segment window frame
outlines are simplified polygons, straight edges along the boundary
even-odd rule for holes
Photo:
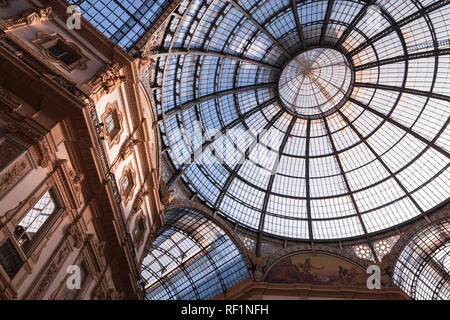
[[[14,229],[12,232],[12,237],[16,243],[16,247],[20,249],[27,258],[31,256],[49,231],[65,209],[64,203],[55,185],[54,185],[49,188],[47,188],[36,197],[37,200],[31,205],[17,218],[17,222],[14,223]],[[19,222],[23,220],[26,216],[35,206],[42,198],[47,192],[49,192],[55,204],[55,210],[50,214],[46,220],[41,226],[30,241],[30,244],[26,247],[22,246],[19,241],[14,234]]]
[[[76,70],[83,70],[87,69],[87,62],[89,59],[84,55],[79,47],[74,43],[70,41],[65,39],[60,35],[58,33],[48,34],[41,32],[37,32],[37,38],[31,42],[40,49],[41,54],[51,62],[60,66],[69,72]],[[60,60],[48,49],[59,43],[62,45],[67,52],[68,50],[73,57],[78,57],[78,59],[69,65]]]
[[[103,132],[105,138],[108,143],[109,148],[119,143],[122,134],[124,129],[123,120],[123,116],[119,109],[119,106],[117,101],[113,102],[109,102],[106,106],[105,111],[101,117],[103,125]],[[115,127],[111,134],[110,134],[109,130],[107,126],[107,119],[110,115],[114,115],[113,116]]]
[[[121,178],[119,179],[120,192],[122,199],[124,202],[125,206],[129,203],[133,196],[136,185],[136,172],[133,168],[132,163],[131,163],[123,169]],[[126,180],[124,179],[128,179],[129,183],[127,190],[124,189],[123,182]]]

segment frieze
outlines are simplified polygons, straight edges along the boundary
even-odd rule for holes
[[[10,167],[5,172],[0,175],[0,198],[6,194],[22,177],[32,170],[32,167],[28,158],[28,157],[24,156]]]
[[[28,299],[33,300],[37,300],[41,299],[50,285],[54,280],[59,271],[71,252],[70,246],[66,240],[62,245],[58,252],[52,260],[44,275],[38,282],[35,288],[31,294]]]
[[[31,8],[23,10],[16,15],[2,20],[8,25],[8,29],[13,29],[28,25],[33,25],[38,24],[51,18],[52,8],[49,6],[42,8]],[[1,3],[0,6],[1,8]]]

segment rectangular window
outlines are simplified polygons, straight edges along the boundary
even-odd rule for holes
[[[141,240],[144,233],[144,222],[142,218],[138,221],[136,229],[134,233],[135,238],[135,242],[136,244],[140,243]]]
[[[18,242],[19,246],[23,248],[25,252],[28,252],[32,245],[35,241],[39,232],[53,214],[58,211],[59,208],[56,201],[52,191],[47,191],[31,209],[27,213],[18,224],[15,229],[14,234]]]
[[[59,39],[56,43],[46,49],[54,56],[54,57],[64,63],[65,65],[70,66],[82,58],[68,46],[61,41]]]
[[[0,247],[0,263],[10,279],[13,279],[22,266],[23,265],[23,261],[19,253],[9,237]]]
[[[122,186],[125,193],[128,193],[130,186],[129,176],[127,173],[126,176],[124,178],[122,182]]]
[[[108,133],[108,134],[110,137],[114,137],[114,135],[117,130],[118,125],[117,124],[117,118],[115,115],[114,111],[113,110],[106,118],[106,126]]]

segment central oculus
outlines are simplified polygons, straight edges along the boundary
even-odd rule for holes
[[[340,52],[334,49],[318,48],[306,51],[297,56],[287,64],[282,73],[279,83],[279,93],[282,101],[288,111],[302,118],[307,118],[316,119],[328,116],[343,106],[350,94],[353,81],[353,71],[346,57]]]

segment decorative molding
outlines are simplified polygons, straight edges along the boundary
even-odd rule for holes
[[[50,161],[49,153],[50,155],[48,143],[46,142],[45,137],[38,142],[38,143],[34,145],[35,153],[35,155],[34,159],[36,160],[36,164],[41,167],[46,169],[49,165]]]
[[[83,54],[81,50],[75,43],[65,39],[58,34],[57,33],[49,34],[42,32],[38,32],[35,40],[31,41],[33,44],[39,48],[42,55],[49,61],[60,66],[69,72],[71,72],[74,70],[85,70],[87,67],[87,62],[89,59],[85,56]],[[79,57],[76,61],[70,65],[68,65],[57,59],[52,55],[48,49],[51,46],[57,44],[55,43],[60,42],[64,45],[72,50]]]
[[[47,268],[44,274],[37,283],[32,293],[28,298],[30,300],[37,300],[41,299],[50,285],[53,281],[72,250],[69,243],[66,241],[64,241],[57,253],[54,256]]]
[[[85,177],[83,173],[77,173],[74,169],[70,168],[69,167],[68,174],[69,178],[71,182],[74,193],[73,195],[81,204],[82,200],[82,190],[81,185],[84,180]]]
[[[121,178],[119,182],[120,188],[120,194],[124,203],[125,206],[127,206],[128,202],[132,199],[136,185],[136,172],[132,166],[131,162],[130,164],[123,169],[122,177]],[[129,185],[128,190],[124,190],[123,185],[123,181],[124,181],[127,176],[129,180]]]
[[[19,180],[32,170],[31,164],[27,156],[25,154],[22,158],[15,163],[3,173],[0,176],[0,198],[4,196]]]
[[[7,167],[22,151],[23,153],[23,148],[22,148],[8,139],[6,137],[2,142],[0,137],[0,173],[2,169]]]
[[[145,197],[150,195],[150,192],[144,191],[140,191],[137,195],[133,203],[132,208],[132,212],[133,214],[137,213],[140,209],[144,202]]]
[[[42,8],[31,8],[23,10],[16,15],[10,18],[2,19],[8,26],[6,30],[9,30],[18,28],[29,25],[33,25],[38,24],[44,21],[51,19],[52,10],[51,6],[47,6]],[[0,8],[2,6],[0,0]]]
[[[141,246],[143,242],[145,237],[146,225],[146,219],[144,215],[142,214],[140,214],[140,215],[136,217],[135,223],[132,234],[133,234],[133,239],[135,243],[135,247],[137,251],[138,251]],[[140,222],[142,222],[143,228],[141,235],[139,239],[135,239],[134,237],[138,228]]]
[[[86,84],[91,88],[88,94],[101,96],[105,94],[109,94],[119,87],[124,82],[127,80],[127,77],[121,74],[121,71],[118,62],[111,62],[106,65],[101,72],[97,73],[93,79]]]
[[[11,93],[5,87],[0,84],[0,112],[13,113],[19,111],[19,110],[22,106],[22,104],[15,102],[13,97]]]
[[[74,221],[67,227],[66,232],[66,236],[69,241],[74,248],[80,249],[83,247],[84,241],[84,236],[82,232],[79,229],[77,225],[79,223],[76,221]]]
[[[15,138],[22,144],[27,147],[32,146],[31,153],[33,159],[38,166],[45,168],[49,167],[50,161],[50,148],[44,134],[40,132],[30,124],[26,122],[25,118],[24,121],[16,121],[10,122],[6,127],[7,132]]]
[[[103,133],[108,143],[109,148],[119,143],[121,135],[124,131],[123,116],[122,112],[119,110],[119,106],[117,101],[112,102],[107,103],[105,111],[101,117],[103,125]],[[117,121],[116,125],[119,127],[110,135],[108,129],[106,125],[106,118],[112,113],[114,113]]]
[[[134,139],[130,136],[129,138],[123,145],[119,154],[111,166],[111,167],[115,167],[128,158],[134,151],[134,147],[138,145],[144,141],[138,139]]]

